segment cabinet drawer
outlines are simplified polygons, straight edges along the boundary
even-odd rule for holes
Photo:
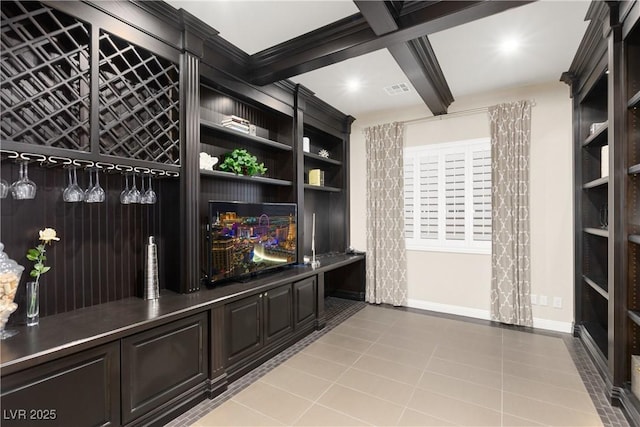
[[[122,339],[122,403],[123,423],[127,423],[144,414],[206,380],[208,363],[207,335],[207,320],[206,313],[202,313]]]
[[[103,426],[120,425],[120,388],[119,343],[115,342],[50,362],[13,374],[2,377],[1,405],[3,426],[31,426],[35,425],[52,426]]]

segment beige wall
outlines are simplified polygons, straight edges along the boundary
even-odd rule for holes
[[[535,105],[532,111],[531,167],[530,172],[532,294],[548,296],[548,306],[533,305],[534,325],[541,328],[568,331],[573,321],[573,289],[572,200],[571,103],[568,86],[558,82],[524,87],[507,91],[495,92],[458,100],[450,107],[449,112],[462,111],[522,99],[535,99]],[[490,256],[485,255],[408,251],[408,276],[410,305],[418,307],[484,318],[488,317],[491,273]],[[353,125],[351,139],[351,244],[358,249],[366,249],[365,223],[366,187],[365,151],[363,129],[368,126],[395,121],[401,121],[428,116],[428,111],[423,107],[408,110],[384,112],[360,118]],[[484,137],[490,136],[487,113],[481,113],[408,124],[406,129],[405,146],[411,146]],[[562,309],[552,307],[553,297],[562,297]]]

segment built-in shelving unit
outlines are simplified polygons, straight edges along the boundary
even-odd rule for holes
[[[348,244],[347,229],[347,216],[344,221],[331,219],[334,211],[348,211],[348,169],[346,168],[348,152],[348,139],[342,128],[325,126],[316,119],[324,112],[312,104],[307,104],[303,126],[303,136],[309,139],[308,151],[303,151],[304,186],[303,184],[304,202],[305,234],[312,235],[311,222],[312,215],[316,214],[316,250],[320,252],[342,252],[346,250]],[[310,170],[319,169],[324,177],[324,181],[317,185],[311,185],[309,179]],[[303,248],[306,254],[311,253],[311,242],[307,240]],[[321,156],[322,151],[326,156]]]
[[[638,109],[640,103],[640,5],[637,1],[605,3],[594,1],[587,14],[590,23],[570,70],[563,78],[572,86],[574,105],[575,213],[575,255],[576,335],[581,337],[609,389],[608,397],[620,404],[632,425],[640,426],[640,401],[631,390],[632,373],[631,356],[640,355],[640,117]],[[602,157],[607,150],[608,158]]]
[[[623,46],[624,78],[622,84],[624,95],[622,102],[626,107],[621,113],[625,127],[620,146],[623,153],[622,166],[629,173],[622,175],[621,184],[625,198],[624,207],[621,213],[622,223],[621,243],[619,254],[622,258],[624,267],[621,287],[625,289],[625,307],[628,313],[627,321],[624,325],[625,334],[628,338],[625,342],[622,378],[623,393],[622,404],[636,425],[640,425],[640,396],[634,395],[631,389],[631,380],[638,381],[637,373],[633,371],[630,357],[640,355],[640,159],[640,77],[640,27],[637,20],[640,13],[640,4],[635,2],[635,24],[625,26],[628,30],[623,35]]]

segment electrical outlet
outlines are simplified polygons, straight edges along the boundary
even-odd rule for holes
[[[536,305],[537,303],[537,295],[533,294],[531,294],[531,303],[532,305]]]
[[[545,295],[540,295],[538,299],[538,301],[539,305],[543,306],[547,306],[548,304],[548,297]]]
[[[562,298],[560,297],[554,297],[553,300],[553,307],[558,309],[562,308]]]

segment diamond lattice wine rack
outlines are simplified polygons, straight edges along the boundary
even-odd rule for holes
[[[179,70],[177,65],[146,50],[104,31],[100,31],[100,50],[99,81],[100,153],[105,154],[126,157],[161,163],[179,164]]]
[[[0,137],[4,140],[85,151],[90,149],[89,128],[90,95],[89,90],[89,57],[90,33],[88,25],[74,18],[36,2],[19,2],[2,0],[1,55],[0,67],[1,71],[1,124]]]
[[[154,167],[148,163],[179,166],[179,65],[170,60],[100,28],[96,31],[94,22],[84,22],[66,13],[38,2],[3,1],[0,4],[2,10],[0,108],[0,140],[14,151],[32,151],[47,155],[81,156],[85,160],[118,162],[117,158],[126,159],[130,163]],[[97,113],[97,120],[91,121],[92,111]],[[74,150],[63,154],[58,150]]]

